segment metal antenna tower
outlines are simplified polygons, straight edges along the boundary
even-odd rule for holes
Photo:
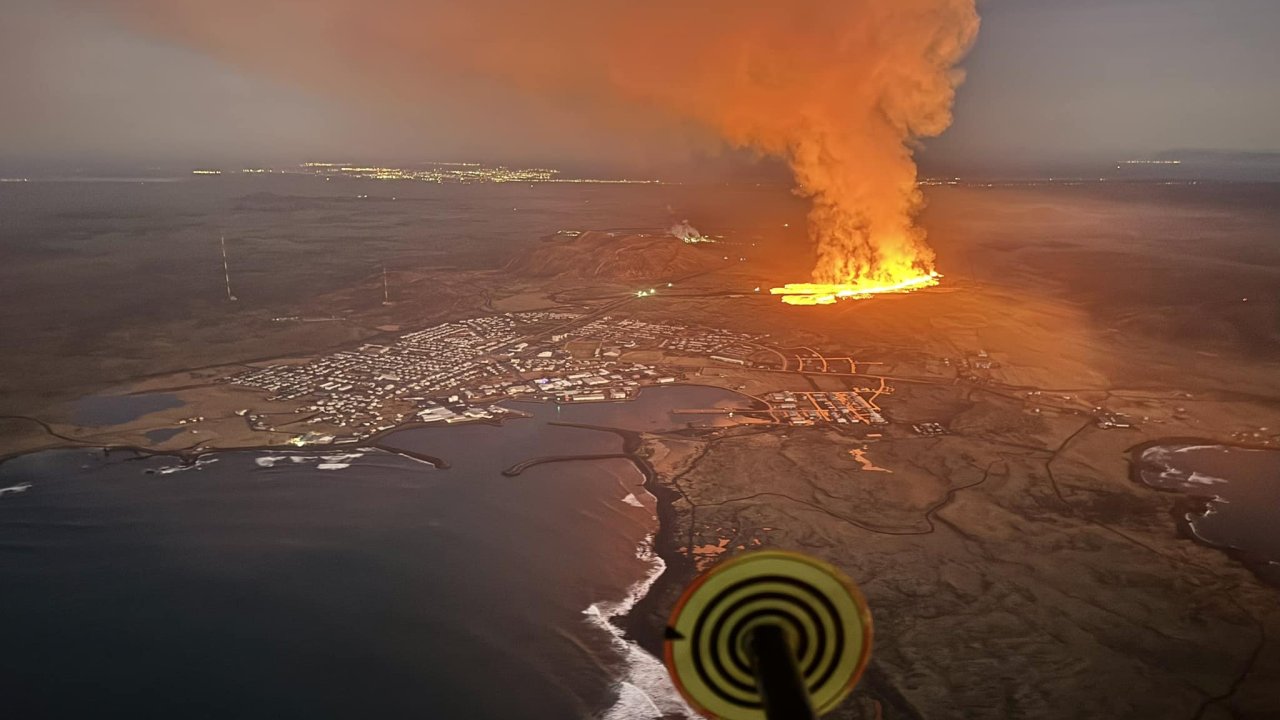
[[[225,236],[220,237],[222,259],[224,268],[224,278],[227,297],[229,301],[236,301],[237,299],[232,292],[230,282],[228,261],[227,257],[225,241]]]

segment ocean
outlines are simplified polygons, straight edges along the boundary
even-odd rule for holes
[[[486,425],[407,429],[383,438],[380,444],[446,459],[446,470],[391,451],[370,448],[210,453],[185,466],[172,457],[96,449],[53,450],[18,456],[0,465],[0,545],[0,611],[8,620],[0,671],[5,680],[5,708],[16,717],[147,716],[219,717],[295,717],[642,718],[683,711],[659,662],[625,639],[610,621],[625,612],[662,570],[648,545],[656,527],[654,500],[642,487],[643,474],[624,458],[534,465],[513,478],[501,472],[528,458],[622,453],[622,438],[610,432],[554,425],[605,421],[658,431],[684,425],[669,410],[742,400],[736,394],[711,388],[669,387],[645,390],[636,403],[577,406],[519,403],[533,417]]]

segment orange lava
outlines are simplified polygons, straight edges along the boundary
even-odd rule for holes
[[[795,305],[826,305],[833,304],[840,300],[850,300],[865,299],[874,295],[894,293],[904,293],[938,285],[941,275],[934,270],[926,274],[909,277],[899,281],[887,283],[863,282],[844,284],[810,283],[795,283],[771,289],[770,294],[779,295],[784,303]]]

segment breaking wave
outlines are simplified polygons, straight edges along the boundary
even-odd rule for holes
[[[350,467],[352,461],[364,457],[364,452],[321,455],[293,454],[266,455],[255,458],[255,464],[260,467],[267,468],[273,468],[282,463],[304,464],[315,463],[315,467],[320,470],[338,470]]]
[[[202,470],[204,466],[214,463],[218,461],[218,457],[202,457],[191,463],[187,463],[157,468],[155,472],[160,475],[168,475],[181,472],[185,472],[193,470],[198,471]]]
[[[651,720],[676,716],[697,717],[677,692],[663,663],[636,644],[626,639],[624,632],[612,621],[631,610],[639,600],[645,596],[666,568],[666,564],[653,550],[654,535],[650,534],[637,547],[636,557],[649,565],[650,569],[646,576],[630,587],[625,597],[620,601],[595,603],[584,611],[589,621],[609,634],[614,647],[623,659],[623,674],[613,688],[618,695],[614,705],[600,715],[599,720]]]
[[[1141,457],[1142,461],[1158,467],[1160,471],[1154,475],[1159,480],[1178,485],[1188,489],[1192,486],[1210,486],[1229,483],[1227,479],[1195,471],[1187,471],[1176,466],[1174,455],[1192,451],[1214,451],[1227,452],[1228,448],[1223,446],[1203,445],[1192,445],[1174,448],[1167,446],[1155,446],[1144,451]]]
[[[17,494],[25,492],[32,487],[32,483],[20,483],[20,484],[4,488],[0,488],[0,496],[7,494]]]

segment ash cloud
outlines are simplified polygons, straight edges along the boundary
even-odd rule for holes
[[[955,90],[963,77],[956,67],[975,39],[979,24],[974,0],[795,0],[788,2],[577,0],[443,2],[436,0],[97,0],[146,30],[312,88],[420,110],[442,101],[458,106],[473,98],[515,93],[563,120],[617,128],[649,141],[666,136],[682,148],[698,141],[697,127],[733,146],[785,159],[793,170],[799,193],[811,199],[810,231],[819,249],[814,279],[821,282],[885,281],[932,269],[933,256],[913,219],[921,204],[913,155],[918,139],[941,134],[950,124]],[[624,143],[615,151],[629,155],[637,150]]]

